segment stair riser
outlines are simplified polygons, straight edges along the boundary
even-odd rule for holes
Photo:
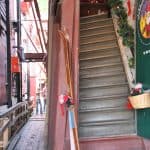
[[[119,65],[107,67],[98,68],[84,69],[80,69],[80,76],[83,77],[86,75],[91,75],[91,72],[93,75],[100,74],[105,74],[103,73],[109,74],[113,72],[119,73],[123,71],[123,68],[121,64]]]
[[[108,14],[102,14],[104,15],[99,15],[95,16],[97,15],[90,17],[85,17],[87,18],[84,17],[83,19],[83,16],[80,20],[81,23],[87,23],[92,21],[101,20],[99,19],[104,19],[108,18]]]
[[[107,99],[101,99],[97,100],[99,99],[95,100],[93,99],[88,101],[80,100],[79,109],[80,110],[84,111],[89,110],[100,109],[115,108],[119,107],[124,109],[125,107],[126,109],[127,99],[128,98],[124,98],[125,97],[121,98]]]
[[[89,42],[93,42],[97,40],[106,39],[106,40],[110,38],[115,39],[116,37],[116,35],[114,33],[110,34],[106,34],[108,33],[104,34],[88,37],[83,39],[80,39],[80,44],[88,43]]]
[[[117,49],[113,48],[115,49],[111,48],[113,49],[99,50],[88,52],[80,53],[80,59],[84,59],[93,58],[100,56],[101,57],[109,55],[109,56],[112,55],[112,56],[115,55],[119,55],[120,54],[118,49],[116,48]]]
[[[103,32],[105,31],[98,33],[89,35],[81,36],[80,37],[80,41],[84,39],[88,39],[98,37],[99,36],[100,37],[104,37],[106,35],[112,35],[112,34],[116,35],[115,32],[116,31],[111,31],[107,32],[109,31]]]
[[[114,47],[118,46],[116,41],[114,40],[110,40],[110,41],[93,43],[81,45],[80,48],[81,51],[93,49],[97,49],[102,48],[102,49],[106,47],[107,46],[112,47],[110,46]]]
[[[113,24],[113,23],[112,19],[105,20],[104,18],[104,20],[100,19],[100,20],[88,23],[84,24],[82,24],[80,25],[80,29],[82,29],[94,27],[105,26],[103,25]]]
[[[100,43],[102,44],[96,43],[84,45],[81,45],[80,48],[81,51],[89,50],[96,49],[103,49],[109,47],[116,47],[117,46],[117,42],[113,41],[110,41],[110,42],[106,44],[107,43]]]
[[[113,43],[116,39],[116,37],[112,35],[110,35],[110,36],[102,38],[98,38],[88,42],[89,41],[86,41],[82,43],[80,43],[80,46],[94,44],[92,43],[97,43],[99,45],[103,43],[104,44],[109,43],[107,42],[112,42]]]
[[[95,28],[87,30],[80,30],[80,36],[87,36],[88,35],[89,36],[95,34],[101,34],[99,33],[103,34],[102,33],[114,31],[113,26],[114,25],[110,25],[106,26],[102,26],[98,28]]]
[[[97,88],[99,87],[93,88],[80,89],[80,98],[90,98],[94,97],[107,96],[122,94],[126,94],[127,95],[129,93],[128,88],[127,86],[123,86],[122,84],[122,86],[106,87],[105,88],[103,87]]]
[[[127,81],[125,76],[123,75],[115,75],[117,76],[112,76],[98,77],[100,78],[96,77],[97,78],[82,79],[81,80],[79,83],[80,83],[80,87],[96,86],[100,85],[109,84],[114,84],[118,82],[121,83],[123,83]]]
[[[80,66],[81,68],[85,67],[89,67],[99,65],[99,64],[104,65],[115,63],[121,63],[121,58],[116,56],[117,57],[110,57],[102,59],[102,58],[98,59],[86,60],[88,61],[84,60],[86,61],[82,60],[84,61],[80,61]]]
[[[101,111],[85,112],[80,112],[79,119],[80,120],[79,124],[86,122],[88,123],[97,122],[103,122],[107,121],[108,122],[110,121],[123,120],[121,119],[126,120],[133,120],[134,118],[134,113],[131,111],[116,110],[116,111],[109,110],[107,111]]]
[[[111,136],[124,135],[136,133],[135,132],[134,122],[129,122],[127,123],[115,125],[111,125],[99,126],[101,127],[97,126],[83,127],[79,127],[79,136],[82,137],[102,137]]]

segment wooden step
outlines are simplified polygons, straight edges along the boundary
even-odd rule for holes
[[[120,63],[121,65],[121,61],[122,61],[120,57],[117,57],[120,55],[115,55],[113,56],[103,57],[90,59],[86,60],[80,60],[80,66],[81,68],[92,67],[100,65],[98,64],[103,65],[107,65],[115,63]]]
[[[108,18],[108,14],[106,13],[102,14],[99,14],[93,15],[82,17],[80,19],[80,23],[87,23],[92,22],[96,20],[105,19],[103,18]]]
[[[123,111],[127,106],[127,98],[121,98],[118,100],[113,100],[115,99],[109,100],[108,100],[105,102],[104,100],[94,101],[93,100],[90,102],[80,102],[79,112],[83,112],[94,111],[92,110],[96,111],[100,110],[100,111],[104,110],[109,109],[111,108],[112,112],[113,110],[112,108],[116,109],[118,108],[122,108]]]
[[[80,40],[80,44],[90,42],[99,40],[104,39],[112,38],[115,39],[116,37],[116,35],[114,31],[110,31],[112,32],[107,32],[100,34],[87,36],[86,38],[81,38]]]
[[[127,96],[123,95],[125,96],[121,96],[117,95],[115,96],[105,96],[105,98],[101,97],[86,98],[80,99],[79,108],[79,112],[83,111],[84,112],[90,110],[102,110],[110,108],[122,108],[123,111],[126,107],[127,109]]]
[[[82,79],[82,77],[91,75],[92,72],[93,75],[102,74],[107,74],[107,73],[109,74],[111,72],[115,72],[119,73],[123,71],[123,68],[121,63],[111,63],[113,64],[108,64],[100,65],[102,64],[98,65],[100,64],[93,66],[88,66],[90,67],[84,66],[86,67],[80,67],[80,76]]]
[[[101,18],[103,19],[99,19],[92,21],[88,22],[84,22],[80,24],[80,29],[88,28],[101,26],[104,25],[113,24],[112,18],[103,18],[105,19]]]
[[[103,36],[108,34],[111,35],[109,34],[114,34],[115,36],[115,31],[111,30],[113,31],[105,31],[97,33],[89,34],[90,35],[85,35],[81,36],[83,35],[80,36],[80,40],[85,39],[92,38],[96,36]]]
[[[112,41],[116,40],[116,36],[112,35],[108,35],[110,36],[101,37],[103,38],[98,38],[94,40],[90,41],[85,41],[79,44],[81,45],[79,46],[86,45],[88,46],[89,44],[98,43],[96,44],[104,43],[102,44],[107,43],[110,41]]]
[[[102,53],[104,54],[100,54],[98,55],[97,53],[93,53],[93,55],[91,54],[92,55],[88,54],[87,56],[87,54],[82,57],[82,59],[80,56],[80,62],[85,61],[97,59],[103,59],[103,60],[108,58],[108,59],[112,57],[116,57],[120,56],[120,54],[116,52],[117,53],[106,54]]]
[[[112,48],[117,47],[118,47],[118,43],[116,41],[112,40],[112,41],[107,42],[107,45],[106,42],[102,43],[96,43],[98,42],[87,45],[85,43],[84,45],[80,45],[80,50],[81,52],[86,51],[91,51],[93,48],[93,50],[98,49],[106,49],[112,47]]]
[[[79,82],[80,86],[81,87],[88,86],[92,86],[96,85],[94,86],[100,85],[105,83],[106,84],[114,84],[118,82],[122,82],[123,83],[127,82],[127,80],[124,72],[119,73],[121,74],[117,73],[119,74],[108,74],[105,76],[97,75],[91,76],[87,78],[87,75],[86,78],[80,78]]]
[[[94,52],[101,51],[103,52],[106,51],[104,52],[117,49],[119,50],[119,48],[116,44],[112,45],[106,44],[108,45],[104,45],[100,47],[100,46],[97,48],[87,49],[89,48],[84,49],[80,49],[80,55],[81,55],[87,52],[88,54],[88,52],[91,53],[89,52],[93,53],[91,52],[96,53]]]
[[[125,95],[129,94],[129,89],[127,84],[123,83],[116,83],[118,84],[114,84],[108,85],[110,84],[105,84],[97,86],[81,87],[80,88],[80,99],[86,98],[99,97],[104,96],[108,96],[120,94],[127,94]]]
[[[82,36],[91,35],[99,33],[104,33],[109,31],[111,31],[109,32],[114,31],[114,27],[113,24],[108,25],[110,24],[96,27],[92,27],[87,29],[88,28],[82,29],[80,29],[80,35]]]
[[[88,102],[94,100],[92,101],[106,100],[117,99],[124,98],[128,97],[128,94],[117,94],[117,95],[103,96],[98,97],[94,97],[90,98],[92,97],[82,98],[81,97],[80,102],[83,101],[87,101]]]
[[[90,126],[88,126],[88,124],[85,126],[80,125],[79,130],[79,136],[81,137],[88,138],[109,137],[116,135],[115,136],[131,135],[135,133],[136,132],[135,129],[134,124],[135,124],[134,120],[129,120],[131,121],[126,120],[128,121],[118,121],[114,123],[110,122],[111,123],[100,125],[102,126],[94,125],[94,124]]]
[[[83,75],[85,76],[80,75],[80,79],[82,80],[83,79],[89,79],[98,78],[102,78],[103,79],[104,78],[111,77],[115,76],[113,77],[118,76],[125,76],[124,72],[122,71],[118,72],[113,72],[101,73],[97,74],[99,73],[95,74],[91,73],[93,74],[89,74]]]
[[[111,108],[113,109],[104,109],[106,110],[101,109],[97,110],[85,111],[80,112],[79,121],[80,119],[79,124],[84,123],[92,123],[90,124],[97,122],[112,122],[118,120],[133,120],[135,116],[132,109],[132,112],[131,110],[129,111],[130,110],[119,108],[121,109],[115,109]]]

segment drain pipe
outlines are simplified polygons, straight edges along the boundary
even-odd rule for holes
[[[10,23],[9,8],[9,0],[5,0],[6,6],[6,25],[7,33],[6,31],[7,35],[6,33],[7,39],[7,80],[6,87],[7,97],[8,107],[9,109],[12,105],[11,92],[11,54],[10,39]]]
[[[21,42],[21,21],[20,6],[20,0],[17,0],[17,42],[18,52],[20,50]],[[20,102],[22,102],[22,64],[20,64],[20,73],[17,73],[18,84],[17,87],[17,100],[18,104]]]

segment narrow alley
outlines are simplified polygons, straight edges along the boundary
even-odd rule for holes
[[[7,150],[46,150],[46,133],[45,128],[46,130],[45,123],[45,114],[41,114],[43,115],[34,115],[29,119],[27,123],[19,132],[11,142],[9,145]]]
[[[0,150],[150,150],[150,0],[0,0]]]

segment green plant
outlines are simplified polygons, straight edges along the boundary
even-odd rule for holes
[[[134,58],[130,58],[128,61],[129,66],[130,68],[134,68],[135,67],[135,63]]]
[[[118,34],[122,37],[123,41],[123,45],[124,45],[130,48],[133,55],[134,57],[134,31],[132,27],[128,24],[127,15],[126,9],[123,7],[123,3],[122,0],[108,0],[108,4],[110,7],[111,9],[112,7],[112,13],[113,13],[118,16],[118,27],[119,25]]]

